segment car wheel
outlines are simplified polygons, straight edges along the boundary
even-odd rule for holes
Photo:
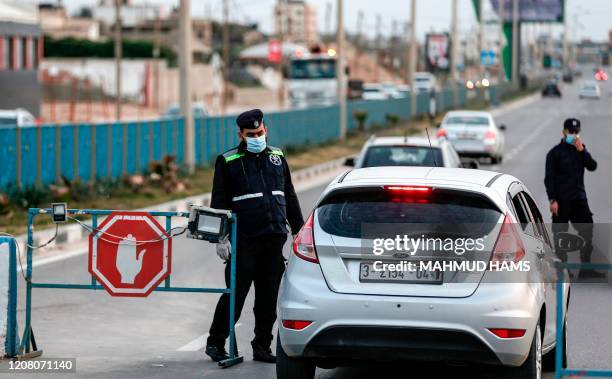
[[[543,370],[551,372],[555,371],[556,365],[555,366],[556,360],[556,353],[557,347],[552,349],[547,353],[543,357]],[[568,345],[567,342],[568,341],[567,336],[567,318],[566,316],[563,327],[562,340],[563,347],[562,364],[561,368],[567,368]]]
[[[492,156],[490,157],[491,161],[491,163],[495,165],[495,164],[499,164],[501,163],[503,159],[501,155],[499,156]]]
[[[538,321],[531,345],[530,351],[526,360],[520,367],[515,367],[509,368],[506,377],[508,379],[542,379],[542,338],[540,326]]]
[[[281,344],[280,338],[277,334],[276,354],[277,356],[276,369],[277,379],[313,379],[315,374],[315,366],[313,362],[307,359],[289,357],[284,351]]]

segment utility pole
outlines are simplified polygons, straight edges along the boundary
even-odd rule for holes
[[[358,13],[357,23],[356,30],[355,53],[355,60],[354,65],[355,75],[359,75],[360,67],[360,59],[362,51],[361,48],[362,36],[362,32],[364,17],[364,13],[360,10]]]
[[[450,62],[450,72],[451,82],[453,97],[453,103],[456,108],[459,102],[458,96],[458,92],[457,61],[457,48],[459,44],[458,27],[458,0],[452,0],[452,11],[451,32],[452,34],[451,39]]]
[[[179,61],[180,89],[179,94],[181,115],[184,117],[184,162],[190,175],[195,173],[195,142],[194,121],[192,112],[191,85],[192,49],[192,30],[191,7],[191,0],[181,0],[179,14]]]
[[[380,57],[382,37],[382,17],[379,13],[376,16],[375,33],[376,31],[375,50],[375,63],[376,61],[375,72],[376,82],[380,82]]]
[[[499,20],[500,18],[498,33],[499,44],[498,59],[498,85],[504,82],[505,76],[504,58],[503,54],[504,46],[504,31],[505,15],[504,16],[505,9],[505,0],[499,0],[498,9]]]
[[[224,114],[226,113],[229,97],[229,82],[230,60],[230,42],[229,19],[229,0],[223,0],[223,26],[222,31],[223,53],[223,79],[224,83],[223,86],[222,109]]]
[[[337,29],[336,33],[337,43],[337,60],[336,65],[337,87],[337,91],[339,107],[339,129],[340,139],[343,140],[346,138],[347,124],[347,109],[346,98],[347,94],[346,87],[346,72],[345,68],[346,64],[346,50],[344,24],[344,9],[343,0],[337,0]]]
[[[122,41],[122,33],[121,10],[121,0],[114,0],[115,10],[115,30],[114,37],[115,73],[115,117],[117,121],[121,121],[122,114],[121,91],[122,93],[121,79]]]
[[[568,39],[568,31],[569,31],[567,18],[567,8],[568,10],[567,4],[569,0],[565,0],[563,3],[564,8],[563,11],[563,66],[566,71],[569,67],[569,60]]]
[[[155,60],[154,65],[154,78],[155,82],[154,93],[154,108],[159,111],[160,107],[160,66],[159,68],[160,48],[160,11],[158,8],[156,12],[156,17],[154,27],[154,43],[153,56]]]
[[[417,0],[411,0],[411,12],[410,35],[410,39],[408,63],[408,85],[410,86],[411,100],[411,110],[412,114],[416,114],[416,104],[417,96],[415,92],[414,82],[414,78],[417,64],[417,46],[416,23],[416,16]]]
[[[484,8],[485,0],[479,0],[479,25],[478,46],[479,50],[478,55],[478,66],[479,70],[480,80],[484,77],[485,68],[481,60],[481,55],[484,50],[485,46],[485,27]]]
[[[520,47],[519,34],[519,4],[518,0],[512,0],[513,11],[512,18],[512,66],[511,68],[512,84],[515,89],[518,88],[519,80],[519,51]]]

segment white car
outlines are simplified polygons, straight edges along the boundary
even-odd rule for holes
[[[18,108],[14,110],[0,110],[0,128],[19,127],[34,125],[36,124],[36,119],[31,113],[26,110],[21,108]]]
[[[483,157],[489,157],[494,165],[502,162],[505,142],[504,133],[506,126],[504,125],[497,126],[491,113],[482,111],[452,111],[447,113],[439,127],[437,136],[447,138],[461,156],[478,158]]]
[[[582,99],[600,99],[601,95],[600,87],[599,86],[596,82],[592,81],[585,81],[582,85],[579,91],[579,98]]]
[[[431,146],[427,137],[379,137],[373,136],[365,144],[357,158],[348,158],[345,165],[357,168],[389,166],[417,166],[440,167],[452,167],[459,168],[463,167],[461,160],[451,144],[446,139],[431,139]]]
[[[556,350],[556,265],[560,260],[555,253],[541,214],[527,188],[516,177],[489,171],[431,167],[379,167],[353,170],[338,177],[326,188],[304,226],[296,236],[278,297],[277,379],[314,379],[316,368],[374,364],[384,367],[389,362],[406,362],[404,367],[414,367],[412,361],[433,361],[438,363],[499,365],[511,378],[541,379],[543,369],[553,369]],[[564,270],[562,339],[559,344],[566,344],[567,306],[569,299],[569,274]],[[456,251],[469,238],[478,238],[484,248]],[[448,248],[426,247],[423,240],[451,240]],[[442,269],[442,263],[467,267],[468,261],[483,268]],[[423,263],[439,262],[438,268]],[[512,270],[498,269],[513,266]]]
[[[382,84],[372,83],[367,83],[363,85],[363,91],[362,98],[365,100],[386,100],[390,98],[389,94],[385,90]]]

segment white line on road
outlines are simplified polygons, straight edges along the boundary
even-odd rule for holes
[[[505,155],[504,160],[509,161],[518,155],[529,145],[534,141],[536,137],[540,135],[554,120],[553,118],[549,118],[546,122],[543,123],[535,129],[528,135],[514,148],[510,152]]]
[[[206,333],[196,338],[188,343],[177,349],[176,350],[176,351],[183,352],[192,352],[202,350],[205,346],[206,342],[205,341],[209,334],[210,333]],[[236,323],[235,327],[237,328],[241,326],[241,323]]]

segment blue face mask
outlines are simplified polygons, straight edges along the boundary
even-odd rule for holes
[[[265,149],[267,145],[266,140],[266,135],[263,135],[259,137],[246,137],[247,149],[249,152],[254,153],[260,153]]]
[[[570,144],[574,144],[575,139],[576,135],[574,134],[568,134],[565,139],[566,143]]]

